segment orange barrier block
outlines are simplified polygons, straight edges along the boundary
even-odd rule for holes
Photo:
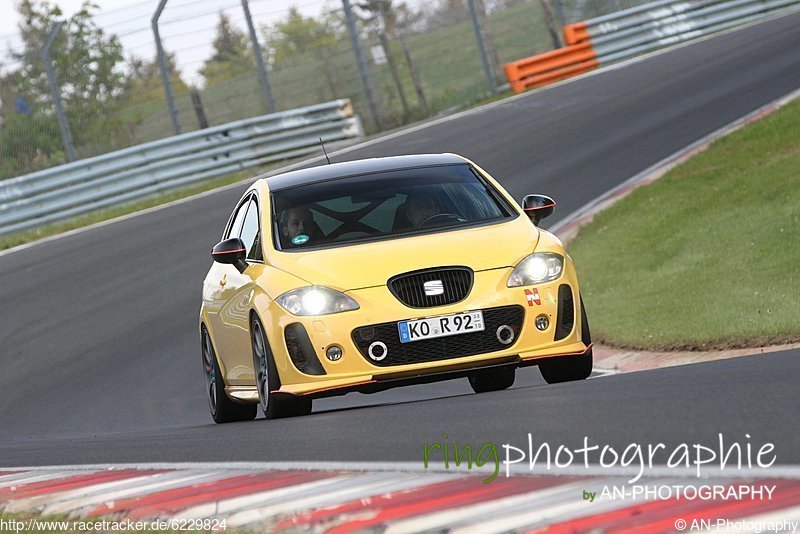
[[[555,70],[540,75],[532,77],[525,80],[525,87],[528,88],[544,85],[591,71],[599,66],[599,61],[595,59]]]
[[[586,28],[587,28],[587,22],[579,22],[577,23],[571,24],[564,26],[563,31],[564,38],[567,45],[573,45],[590,39],[590,35]]]
[[[512,62],[503,66],[513,93],[518,93],[535,86],[553,82],[563,78],[582,73],[597,67],[599,63],[596,59],[596,54],[590,41],[565,47],[545,53]]]

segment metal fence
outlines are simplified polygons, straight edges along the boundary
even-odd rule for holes
[[[319,139],[332,142],[363,136],[363,127],[349,100],[338,100],[304,108],[248,119],[164,139],[86,159],[0,182],[0,235],[6,235],[137,199],[196,182],[280,160],[304,155],[319,149]]]
[[[41,2],[14,4],[18,11],[32,4],[32,11],[18,17],[25,32],[0,37],[0,180],[174,135],[178,123],[181,133],[270,113],[272,105],[278,112],[338,98],[350,98],[368,133],[394,127],[474,103],[503,83],[501,65],[515,58],[551,49],[554,44],[547,22],[555,12],[553,0],[439,0],[420,2],[361,0],[298,0],[296,9],[277,8],[270,0],[177,0],[145,2],[130,0],[130,5],[108,11],[85,10],[73,14],[47,10]],[[174,103],[174,122],[166,99],[161,66],[165,65]],[[269,85],[270,98],[265,98],[264,77]],[[260,71],[257,50],[265,69]]]

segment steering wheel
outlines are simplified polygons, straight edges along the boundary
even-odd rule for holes
[[[329,235],[328,238],[334,241],[338,241],[344,239],[350,239],[364,237],[380,236],[382,232],[365,224],[356,222],[357,223],[346,223],[342,225]]]
[[[422,220],[417,226],[423,227],[446,223],[447,221],[466,222],[466,219],[456,214],[450,213],[438,213],[430,216]]]

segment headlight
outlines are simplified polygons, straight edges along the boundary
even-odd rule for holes
[[[563,269],[563,257],[554,253],[534,253],[523,259],[514,269],[508,279],[507,283],[507,287],[515,287],[533,285],[551,281],[560,277]]]
[[[289,291],[279,296],[276,300],[283,308],[293,315],[304,316],[311,316],[324,315],[359,309],[358,305],[355,300],[340,292],[329,288],[318,286],[310,286]]]

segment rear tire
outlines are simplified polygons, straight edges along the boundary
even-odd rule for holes
[[[480,393],[503,390],[512,386],[514,382],[516,369],[512,367],[501,367],[499,368],[485,369],[469,377],[469,383],[475,393]]]
[[[206,392],[210,410],[213,419],[217,424],[232,422],[251,420],[255,418],[257,413],[257,406],[253,404],[237,404],[230,399],[225,392],[225,386],[223,376],[218,363],[215,350],[209,334],[204,325],[201,330],[202,355],[206,382]]]
[[[548,384],[552,384],[586,379],[591,375],[593,364],[593,352],[591,348],[585,353],[577,356],[565,356],[556,358],[554,361],[539,364],[539,368],[543,378]],[[582,298],[580,298],[581,308],[582,336],[583,343],[588,347],[591,343],[591,337],[588,320]]]
[[[281,385],[274,359],[262,325],[255,313],[251,319],[251,341],[253,357],[254,372],[262,411],[267,419],[306,415],[312,412],[312,399],[305,397],[283,398],[273,392],[280,389]]]

